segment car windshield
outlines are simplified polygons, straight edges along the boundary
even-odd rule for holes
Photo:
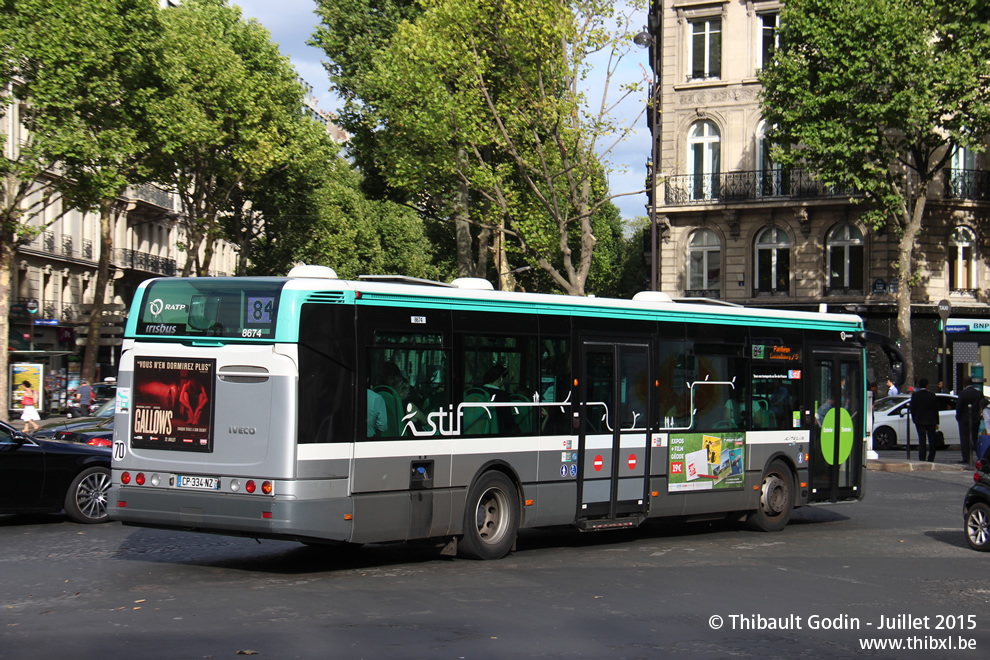
[[[98,417],[112,417],[115,412],[115,398],[111,398],[100,405],[94,413],[93,411],[93,416]]]
[[[889,410],[893,408],[907,400],[907,397],[898,397],[886,397],[877,401],[874,407],[875,412],[881,412]]]

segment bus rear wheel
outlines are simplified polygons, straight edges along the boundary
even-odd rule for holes
[[[747,524],[750,528],[759,531],[773,532],[782,530],[789,521],[793,510],[794,494],[794,478],[787,464],[780,460],[775,460],[770,463],[764,474],[761,488],[759,508],[748,515]]]
[[[462,556],[475,559],[489,560],[502,558],[510,552],[515,542],[519,520],[519,499],[515,486],[507,476],[500,472],[492,471],[483,474],[475,483],[470,491],[465,510],[464,534],[458,546],[458,551]]]

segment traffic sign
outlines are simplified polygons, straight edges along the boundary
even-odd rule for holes
[[[943,299],[937,303],[937,307],[940,318],[944,321],[948,319],[950,315],[951,311],[951,303],[947,300]]]

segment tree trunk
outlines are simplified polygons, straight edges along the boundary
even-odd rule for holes
[[[107,287],[109,282],[109,264],[113,245],[111,232],[112,218],[116,218],[118,214],[115,209],[118,203],[114,200],[105,200],[101,203],[100,212],[100,253],[97,272],[97,278],[94,287],[92,309],[88,325],[87,343],[85,348],[81,372],[81,378],[91,382],[95,382],[96,364],[99,350],[100,328],[103,321],[102,316]]]
[[[3,360],[0,366],[0,393],[6,402],[9,389],[8,374],[9,351],[8,347],[10,327],[9,316],[11,296],[11,282],[12,278],[11,271],[14,263],[14,246],[11,240],[3,240],[0,244],[0,336],[4,340]],[[0,408],[0,419],[8,421],[8,415],[9,403],[4,403]]]
[[[916,239],[921,227],[927,200],[928,182],[922,182],[918,184],[916,199],[913,210],[907,204],[903,210],[905,225],[898,246],[898,259],[899,281],[897,297],[897,328],[901,351],[905,360],[905,384],[909,387],[913,386],[914,378],[913,353],[913,342],[911,320],[911,288],[913,277],[913,258]]]

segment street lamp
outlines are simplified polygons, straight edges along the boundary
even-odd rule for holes
[[[659,56],[659,42],[645,25],[643,30],[634,36],[633,42],[641,47],[648,47],[650,51],[650,63],[652,74],[650,89],[650,99],[647,106],[650,113],[651,149],[651,159],[648,164],[649,190],[648,196],[649,206],[649,215],[651,230],[651,290],[658,291],[657,198],[657,171],[659,166],[658,127],[660,87]],[[650,23],[654,22],[652,13]]]
[[[497,290],[502,291],[502,276],[512,275],[524,272],[530,271],[532,266],[526,265],[504,272],[498,273],[497,278],[497,282],[498,286]]]

